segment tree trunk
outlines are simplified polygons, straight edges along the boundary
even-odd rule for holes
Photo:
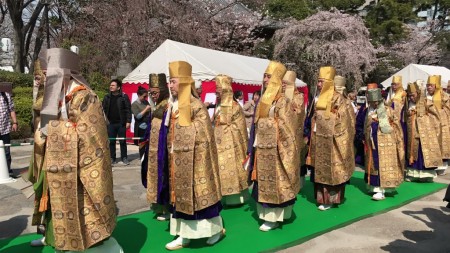
[[[14,30],[14,64],[13,62],[14,71],[24,73],[24,66],[25,66],[23,58],[24,51],[23,36],[21,32],[21,31]]]

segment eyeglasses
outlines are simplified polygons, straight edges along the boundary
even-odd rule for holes
[[[159,92],[149,92],[150,95],[154,96],[159,94]]]

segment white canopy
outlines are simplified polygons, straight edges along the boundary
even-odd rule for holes
[[[192,66],[192,77],[196,80],[212,80],[219,74],[223,74],[231,76],[236,83],[259,85],[262,84],[263,74],[270,60],[229,53],[190,45],[170,40],[166,40],[135,69],[123,79],[123,83],[148,83],[149,73],[164,73],[169,77],[168,68],[169,62],[182,60],[189,62]],[[296,85],[301,86],[307,85],[302,81],[297,78]]]
[[[441,83],[442,87],[446,88],[447,84],[450,79],[450,70],[444,67],[439,66],[423,65],[415,64],[411,64],[396,73],[381,83],[385,87],[390,86],[392,82],[392,78],[394,75],[398,75],[402,76],[402,82],[405,89],[409,81],[410,82],[414,82],[419,79],[424,80],[426,83],[428,76],[433,75],[441,75]]]

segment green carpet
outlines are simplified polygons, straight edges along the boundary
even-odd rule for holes
[[[313,194],[313,184],[308,181],[299,195],[295,205],[293,217],[277,229],[269,232],[261,232],[258,228],[261,223],[255,216],[255,204],[252,200],[249,205],[234,209],[226,209],[221,212],[227,232],[225,238],[220,242],[212,247],[208,247],[205,243],[206,239],[192,240],[189,248],[176,251],[180,252],[212,252],[216,253],[227,252],[251,252],[274,251],[299,244],[319,235],[362,219],[397,208],[417,199],[435,192],[446,187],[446,185],[437,183],[417,183],[405,182],[398,189],[398,194],[388,197],[383,201],[373,201],[366,193],[366,186],[363,180],[363,173],[355,172],[350,185],[346,186],[345,202],[337,208],[333,208],[325,212],[317,210]],[[164,245],[173,239],[168,230],[168,222],[160,222],[154,219],[153,214],[149,212],[144,212],[120,217],[113,235],[121,245],[126,253],[135,253],[166,252]],[[32,253],[36,252],[53,253],[53,249],[49,247],[39,248],[30,248],[29,241],[41,237],[35,234],[31,234],[10,239],[0,240],[0,253]]]

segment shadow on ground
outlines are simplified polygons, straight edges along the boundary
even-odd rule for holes
[[[420,211],[403,211],[402,213],[411,217],[427,225],[429,229],[420,231],[411,231],[407,230],[403,231],[403,236],[407,239],[398,239],[380,248],[388,252],[394,253],[399,252],[417,253],[422,252],[450,252],[450,245],[448,242],[448,236],[450,233],[450,209],[442,206],[441,209],[425,208]]]

